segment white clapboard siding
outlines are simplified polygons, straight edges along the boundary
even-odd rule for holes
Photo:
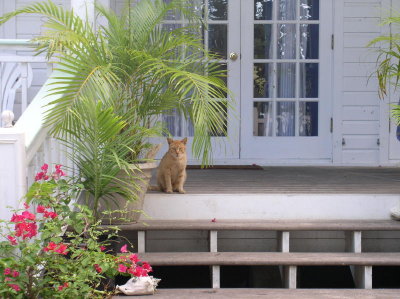
[[[375,50],[365,46],[374,38],[382,34],[382,27],[380,26],[382,11],[382,4],[380,0],[343,0],[343,62],[342,107],[341,111],[342,131],[342,163],[373,165],[379,164],[380,112],[380,104],[377,92],[378,81],[373,75],[377,55]]]

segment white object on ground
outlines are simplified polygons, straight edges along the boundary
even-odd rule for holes
[[[143,295],[154,294],[155,291],[158,284],[161,279],[157,279],[152,276],[148,276],[144,277],[133,277],[127,281],[128,282],[124,285],[119,286],[117,285],[116,289],[126,295]]]

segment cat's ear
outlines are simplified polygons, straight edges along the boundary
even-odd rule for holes
[[[168,145],[169,144],[171,144],[173,140],[172,138],[167,138]]]
[[[187,141],[187,137],[186,137],[180,141],[182,142],[182,143],[186,145]]]

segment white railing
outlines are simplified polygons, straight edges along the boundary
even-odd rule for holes
[[[48,95],[49,84],[54,80],[50,77],[40,89],[29,105],[26,99],[26,105],[22,103],[23,112],[14,126],[6,128],[0,128],[0,219],[9,219],[11,212],[4,207],[10,206],[15,208],[19,206],[28,186],[33,182],[35,174],[43,163],[54,164],[61,164],[69,166],[63,150],[58,142],[48,136],[48,129],[44,124],[44,117],[48,102],[56,100],[59,95]],[[41,57],[10,55],[4,56],[0,54],[0,62],[16,62],[22,64],[26,63],[27,65],[33,62],[38,62],[42,63],[46,61]],[[0,40],[0,51],[5,49],[22,50],[26,50],[27,41],[8,41]],[[27,94],[28,80],[23,73],[21,83],[26,85],[21,85],[22,93],[23,97]]]
[[[18,40],[0,39],[0,112],[7,110],[13,111],[18,118],[25,110],[33,96],[32,93],[35,87],[31,85],[33,81],[37,88],[42,82],[43,84],[52,71],[51,66],[43,56],[35,56],[33,51],[35,45],[27,40]]]

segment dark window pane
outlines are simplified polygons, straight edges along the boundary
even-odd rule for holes
[[[209,0],[208,3],[208,9],[209,13],[208,18],[211,20],[227,20],[227,11],[228,13],[227,4],[227,0]]]
[[[273,85],[273,69],[272,64],[268,63],[255,63],[253,71],[253,88],[254,98],[270,98],[274,95],[272,93]]]
[[[300,93],[299,97],[302,98],[318,98],[318,93],[319,79],[318,75],[319,71],[319,67],[318,63],[300,63]]]
[[[273,124],[273,113],[272,102],[254,102],[253,109],[253,136],[272,136]]]
[[[257,59],[271,59],[272,57],[272,44],[271,42],[272,38],[271,33],[272,35],[272,25],[270,24],[255,24],[254,27],[254,58]]]
[[[299,102],[299,136],[318,136],[318,102]]]
[[[319,20],[319,0],[300,0],[300,20]]]
[[[214,53],[219,55],[224,59],[228,58],[227,57],[227,25],[223,24],[211,24],[208,31],[209,33],[208,42],[209,50]]]
[[[319,24],[300,24],[300,59],[319,59]]]
[[[273,0],[255,0],[254,2],[255,6],[254,10],[255,14],[254,19],[257,20],[272,20],[273,2]]]

